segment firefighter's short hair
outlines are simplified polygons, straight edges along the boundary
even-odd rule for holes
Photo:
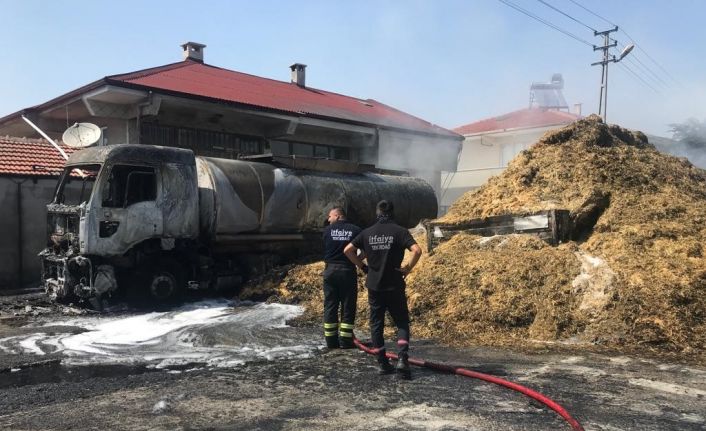
[[[387,200],[382,200],[377,203],[376,208],[376,213],[379,215],[385,215],[390,216],[393,214],[394,210],[394,206],[392,202]]]
[[[347,215],[345,209],[341,206],[335,206],[331,208],[331,211],[335,211],[345,218]]]

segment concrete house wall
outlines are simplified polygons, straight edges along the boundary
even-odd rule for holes
[[[445,213],[452,204],[465,193],[481,186],[486,183],[488,179],[503,172],[511,160],[518,154],[536,142],[548,131],[563,126],[548,126],[515,130],[483,133],[465,136],[463,141],[458,163],[458,169],[454,171],[442,172],[440,178],[440,212]]]
[[[0,241],[0,290],[12,290],[39,286],[41,264],[37,254],[46,246],[46,204],[52,200],[58,178],[36,178],[0,176],[0,232],[2,232],[2,241]]]

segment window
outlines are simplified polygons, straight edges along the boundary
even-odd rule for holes
[[[314,147],[312,144],[293,143],[292,148],[292,154],[298,156],[303,156],[312,157],[314,153],[313,151]]]
[[[270,141],[270,147],[272,155],[281,156],[288,156],[291,154],[290,149],[290,145],[288,142],[280,141],[276,141],[272,140],[274,141]]]
[[[238,145],[239,154],[246,155],[261,154],[263,150],[263,146],[261,140],[254,138],[246,138],[240,137]]]
[[[347,147],[339,147],[328,145],[302,143],[271,140],[269,143],[272,154],[278,156],[290,156],[292,155],[306,157],[312,157],[325,159],[346,160],[351,160],[351,149]]]
[[[262,154],[264,147],[262,138],[229,133],[200,129],[162,125],[146,122],[141,124],[141,143],[145,144],[178,147],[190,149],[197,155],[210,157],[229,158],[235,159],[243,155]]]
[[[329,147],[321,145],[316,145],[314,148],[314,156],[318,158],[329,158]]]
[[[74,167],[66,167],[58,183],[56,193],[56,202],[68,205],[78,205],[89,200],[97,174],[100,169],[101,165],[86,165]]]
[[[339,160],[351,160],[350,148],[340,147],[331,147],[332,156],[331,158]]]
[[[112,167],[110,175],[103,189],[103,207],[121,208],[126,207],[135,203],[145,201],[154,201],[156,198],[156,177],[154,168],[138,166],[117,165]]]

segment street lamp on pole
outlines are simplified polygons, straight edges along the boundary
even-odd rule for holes
[[[634,48],[634,44],[630,44],[624,48],[619,57],[616,61],[615,59],[616,62],[621,60],[629,54]]]

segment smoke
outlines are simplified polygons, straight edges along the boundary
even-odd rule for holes
[[[706,121],[700,122],[694,119],[690,119],[685,122],[671,125],[673,134],[672,139],[655,136],[648,136],[649,142],[653,144],[658,150],[675,156],[687,158],[692,164],[702,169],[706,169]]]
[[[380,144],[377,157],[377,167],[405,171],[411,175],[426,180],[435,189],[438,198],[441,190],[441,171],[455,171],[457,167],[458,157],[461,146],[461,141],[455,139],[451,136],[447,139],[440,138],[424,137],[392,131],[380,131]]]
[[[671,140],[672,144],[660,144],[654,143],[658,150],[679,157],[686,157],[693,165],[706,170],[706,147],[698,148],[693,147],[681,142]],[[652,142],[652,138],[649,138],[650,142]],[[705,135],[703,139],[706,139]]]

